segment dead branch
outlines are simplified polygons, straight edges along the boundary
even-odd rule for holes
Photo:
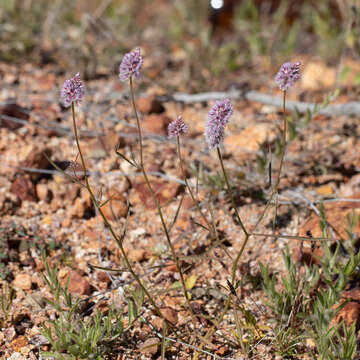
[[[277,107],[282,107],[282,98],[261,93],[256,91],[243,92],[238,90],[233,90],[228,92],[210,92],[194,94],[176,93],[172,96],[172,100],[178,102],[189,103],[213,101],[226,98],[235,99],[243,99]],[[335,104],[329,105],[319,111],[318,113],[330,116],[351,115],[360,115],[360,102],[348,102],[341,104]],[[287,101],[287,108],[293,111],[297,110],[302,113],[308,111],[314,111],[316,104],[314,103],[291,101]]]

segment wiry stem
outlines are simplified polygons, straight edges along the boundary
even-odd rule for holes
[[[165,318],[154,301],[152,297],[137,275],[134,271],[128,258],[126,254],[123,246],[122,241],[116,234],[111,225],[104,214],[91,188],[88,180],[86,164],[80,146],[75,118],[75,107],[73,102],[72,105],[72,113],[74,133],[78,151],[80,156],[81,162],[84,170],[85,180],[85,186],[92,200],[103,220],[105,224],[108,228],[111,234],[115,240],[118,244],[123,257],[130,272],[135,280],[144,292],[148,298],[154,308],[156,313],[165,320]]]
[[[231,187],[228,178],[227,173],[224,166],[222,157],[221,152],[219,147],[217,147],[217,152],[218,156],[221,166],[223,174],[226,184],[228,193],[231,200],[232,204],[234,210],[238,221],[245,235],[245,239],[239,252],[233,264],[232,271],[232,282],[231,280],[232,285],[235,285],[236,270],[237,270],[238,263],[242,254],[247,243],[249,238],[249,234],[244,225],[242,221],[238,212],[236,204],[233,196],[232,193]]]
[[[255,233],[256,229],[262,220],[266,212],[269,207],[274,196],[277,191],[279,183],[285,155],[286,147],[286,143],[287,121],[285,113],[286,107],[286,91],[284,91],[283,96],[283,124],[282,149],[281,158],[276,180],[272,191],[269,199],[267,203],[263,212],[252,230],[250,234],[247,232],[241,220],[239,222],[245,234],[245,239],[239,252],[234,262],[232,273],[232,285],[235,285],[235,277],[236,273],[237,265],[242,254],[249,239],[251,235],[258,236],[259,234]],[[201,347],[203,346],[204,342],[212,336],[222,321],[230,306],[231,302],[231,293],[228,298],[223,311],[221,314],[219,319],[216,324],[208,332],[205,336],[202,342]],[[221,149],[217,148],[218,154],[228,191],[232,201],[236,216],[239,221],[240,217],[234,204],[235,204],[230,188],[229,183],[222,159],[220,150]],[[193,360],[197,359],[198,352],[194,355]]]
[[[170,248],[177,270],[179,273],[184,294],[188,308],[193,318],[193,313],[191,305],[189,299],[189,295],[186,286],[185,281],[178,257],[176,254],[175,249],[171,241],[167,226],[164,219],[160,204],[154,192],[145,169],[144,165],[143,154],[142,133],[139,119],[135,103],[133,84],[132,76],[130,76],[130,89],[132,105],[135,115],[137,124],[139,139],[140,163],[140,170],[141,170],[148,188],[151,194],[153,200],[156,206],[168,244]]]
[[[186,188],[187,188],[192,199],[200,215],[206,224],[208,232],[209,231],[218,241],[218,237],[216,229],[214,225],[215,224],[210,224],[210,223],[205,215],[202,211],[200,207],[199,201],[196,199],[194,195],[190,185],[187,180],[186,174],[183,165],[183,161],[181,153],[180,138],[181,137],[177,136],[177,149],[179,160],[180,167],[185,184]]]
[[[274,186],[270,195],[270,197],[268,201],[265,206],[264,210],[260,216],[253,229],[250,235],[255,232],[259,224],[260,224],[264,217],[267,211],[271,204],[273,198],[276,193],[277,193],[282,169],[286,150],[286,142],[287,124],[287,120],[285,112],[286,110],[286,91],[283,91],[283,111],[282,115],[283,119],[283,124],[282,145],[282,149],[280,163],[279,168]]]

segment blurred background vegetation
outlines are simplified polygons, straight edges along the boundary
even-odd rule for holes
[[[359,0],[195,0],[14,0],[0,0],[0,60],[13,63],[35,62],[41,65],[55,63],[60,69],[77,68],[88,78],[93,78],[115,70],[124,52],[138,45],[161,67],[175,66],[183,70],[184,80],[190,79],[199,85],[207,79],[221,77],[225,72],[234,71],[261,63],[276,64],[296,53],[316,55],[330,64],[336,64],[343,54],[358,59],[360,52],[360,39]]]

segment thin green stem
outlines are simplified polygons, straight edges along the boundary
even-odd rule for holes
[[[234,210],[238,221],[245,235],[249,234],[248,233],[244,225],[238,212],[237,208],[232,192],[227,173],[224,166],[223,161],[222,155],[219,147],[217,147],[217,152],[219,160],[221,165],[222,171],[225,181],[227,188],[228,194],[231,200],[232,204]]]
[[[250,236],[251,235],[247,234],[246,233],[244,241],[240,249],[240,250],[237,255],[233,264],[232,273],[232,285],[235,285],[236,272],[238,265],[240,259],[246,246]]]
[[[279,183],[284,160],[286,149],[286,142],[287,124],[287,120],[285,112],[286,110],[286,91],[284,91],[283,94],[283,103],[282,110],[283,124],[282,145],[282,149],[280,163],[279,168],[274,186],[270,195],[270,197],[266,205],[265,206],[264,210],[260,216],[253,229],[252,228],[252,233],[254,233],[259,225],[263,219],[267,211],[271,204],[272,200],[274,196],[277,192]]]
[[[134,91],[133,84],[133,80],[130,76],[130,89],[132,105],[135,115],[136,119],[139,138],[140,164],[140,168],[144,177],[145,181],[150,192],[153,200],[156,206],[166,238],[172,254],[177,270],[179,273],[184,294],[188,308],[193,319],[194,320],[192,308],[189,299],[189,295],[187,290],[183,273],[180,265],[179,260],[174,247],[171,241],[167,226],[164,219],[160,204],[154,192],[144,166],[143,154],[142,133],[139,119],[135,103]]]
[[[244,225],[242,221],[238,212],[236,204],[233,196],[232,193],[231,187],[228,178],[227,173],[224,166],[222,157],[221,152],[219,147],[217,147],[217,152],[218,156],[221,166],[223,174],[226,184],[228,193],[231,200],[232,204],[234,210],[238,221],[245,235],[245,238],[241,248],[237,255],[232,268],[232,282],[231,280],[232,285],[235,285],[236,269],[237,271],[238,264],[249,238],[249,234]]]
[[[213,226],[210,223],[206,217],[203,213],[200,207],[199,201],[196,199],[190,186],[187,180],[186,174],[183,165],[183,161],[181,153],[180,138],[181,137],[177,136],[177,149],[180,167],[185,184],[194,203],[200,215],[206,224],[207,225],[207,229],[211,234],[212,232],[217,241],[217,233]]]
[[[135,102],[134,90],[133,83],[133,79],[131,75],[130,77],[130,92],[132,105],[136,120],[138,132],[139,140],[140,163],[141,169],[144,174],[144,168],[143,153],[142,134],[140,123]]]
[[[82,153],[79,141],[76,123],[75,118],[75,107],[73,102],[72,105],[72,113],[74,133],[78,151],[80,156],[81,161],[84,171],[86,188],[94,204],[102,218],[105,224],[108,228],[115,241],[119,244],[120,250],[125,261],[128,269],[132,275],[135,280],[144,292],[148,298],[154,308],[156,313],[162,318],[166,321],[166,320],[150,294],[137,275],[134,271],[128,258],[126,254],[123,246],[122,241],[116,234],[111,225],[104,214],[91,188],[88,180],[86,164]]]
[[[227,301],[225,305],[224,309],[220,315],[219,319],[218,319],[214,325],[207,333],[204,337],[199,347],[200,349],[201,350],[205,342],[216,332],[220,325],[223,320],[224,317],[229,309],[231,302],[231,294],[229,294]],[[193,358],[193,360],[196,360],[199,354],[199,352],[196,352]]]

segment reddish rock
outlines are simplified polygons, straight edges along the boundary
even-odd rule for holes
[[[140,352],[144,355],[150,358],[158,352],[158,346],[159,342],[160,342],[158,338],[152,337],[154,338],[149,338],[142,343],[139,348]]]
[[[343,299],[350,299],[356,301],[360,303],[360,290],[359,288],[355,288],[355,289],[344,291],[342,292],[341,297]]]
[[[150,114],[152,115],[145,116],[141,123],[142,129],[146,132],[162,135],[166,135],[168,131],[167,129],[169,124],[172,120],[172,119],[163,114]]]
[[[181,188],[181,185],[177,183],[168,183],[157,180],[150,181],[153,190],[156,195],[156,197],[160,203],[160,205],[163,205],[178,194]],[[134,201],[135,205],[140,202],[148,209],[153,209],[157,207],[154,201],[146,183],[140,183],[134,186],[136,196],[132,196],[130,200]]]
[[[157,114],[162,113],[166,110],[165,109],[160,101],[156,99],[155,95],[151,95],[143,98],[139,98],[136,103],[137,103],[137,109],[141,112],[149,114],[155,113]]]
[[[167,271],[176,272],[178,271],[177,268],[176,264],[172,261],[170,261],[170,262],[166,264],[165,268]]]
[[[223,345],[221,345],[221,347],[220,345],[216,351],[216,354],[220,356],[224,356],[228,354],[229,352],[229,350],[227,346]]]
[[[119,218],[125,217],[127,213],[127,204],[125,196],[120,193],[114,188],[110,189],[107,193],[107,197],[105,201],[108,199],[111,199],[103,206],[101,208],[104,214],[108,220],[115,220]]]
[[[10,346],[15,352],[19,352],[20,351],[29,344],[26,336],[22,335],[16,338],[11,342]]]
[[[70,278],[68,287],[68,291],[72,294],[85,295],[90,295],[91,291],[90,285],[88,280],[78,271],[71,271],[62,281],[62,286],[65,286],[67,281],[69,277]]]
[[[76,198],[73,206],[70,211],[70,216],[74,218],[79,218],[79,219],[92,217],[90,216],[93,215],[93,205],[91,201],[90,202],[85,199],[81,197],[77,197],[79,198]]]
[[[108,274],[104,271],[101,271],[97,272],[97,280],[100,282],[106,283],[108,285],[111,281],[111,280]]]
[[[182,205],[182,209],[185,210],[189,210],[196,206],[196,205],[190,195],[186,195],[183,200]]]
[[[65,207],[64,201],[61,199],[57,197],[55,197],[51,200],[50,205],[51,211],[55,212],[60,209]]]
[[[13,284],[14,286],[23,290],[30,290],[32,286],[32,282],[31,277],[29,274],[22,273],[24,274],[19,273],[21,274],[17,274],[13,282]]]
[[[177,311],[169,307],[166,308],[162,309],[161,308],[161,312],[167,321],[168,321],[172,324],[177,324],[178,320],[178,316]]]
[[[325,213],[326,219],[334,231],[337,238],[342,239],[348,239],[347,226],[348,221],[347,217],[353,214],[360,215],[360,202],[339,202],[337,203],[333,203],[325,204]],[[292,251],[295,262],[300,260],[305,263],[319,263],[318,259],[322,257],[324,253],[319,243],[317,241],[311,250],[311,245],[309,241],[304,241],[302,251],[301,250],[300,240],[299,242],[293,242]],[[300,226],[299,232],[299,236],[310,237],[323,237],[323,233],[320,224],[320,217],[314,213]],[[358,237],[360,234],[360,222],[355,227],[353,231]],[[350,198],[360,199],[360,193],[355,193]],[[329,237],[333,237],[329,227]],[[358,242],[356,246],[360,245]]]
[[[266,140],[271,141],[275,138],[275,132],[266,124],[256,124],[247,126],[244,130],[237,134],[226,136],[224,142],[226,146],[227,151],[236,153],[238,152],[242,153],[244,150],[253,151],[257,151],[262,143],[263,144]]]
[[[338,322],[344,321],[347,327],[349,327],[354,323],[356,323],[356,328],[359,328],[360,322],[360,303],[352,301],[351,301],[344,306],[336,316],[333,322],[340,323]]]
[[[29,117],[28,110],[16,104],[12,103],[6,105],[2,107],[0,107],[0,127],[5,127],[11,130],[15,130],[23,126],[24,125],[20,122],[14,122],[17,120],[24,121],[28,121]],[[15,118],[13,122],[11,118]],[[5,118],[8,117],[10,118]]]
[[[49,159],[52,153],[50,149],[35,149],[29,153],[27,157],[21,164],[24,167],[38,169],[47,169],[51,166],[47,158],[46,159],[46,155]],[[31,173],[31,179],[34,181],[38,180],[43,174],[35,173]]]
[[[24,176],[17,177],[11,186],[10,191],[16,195],[21,200],[35,201],[37,200],[35,187],[33,183],[28,175],[22,175]]]
[[[144,249],[132,249],[126,251],[128,254],[129,259],[134,262],[140,262],[145,260],[148,258],[147,253]]]

